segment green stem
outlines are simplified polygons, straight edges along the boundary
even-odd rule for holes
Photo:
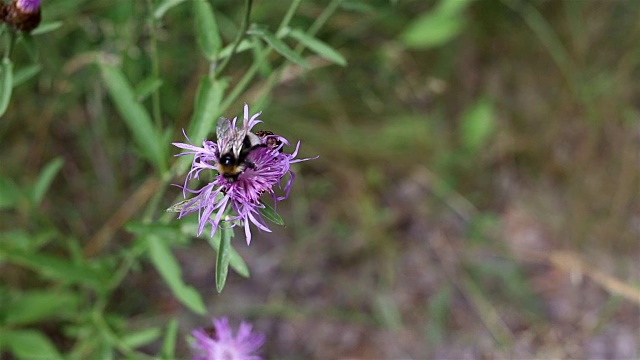
[[[10,31],[8,32],[9,36],[4,55],[4,59],[9,59],[12,51],[16,42],[16,32],[12,30],[8,30]]]
[[[223,72],[225,70],[236,51],[240,43],[244,37],[249,26],[249,22],[252,4],[252,0],[245,0],[245,11],[243,19],[241,25],[240,30],[237,35],[232,48],[231,52],[228,57],[225,58],[222,63],[214,73],[214,78],[218,78]]]
[[[287,11],[280,25],[279,25],[277,33],[279,34],[281,32],[288,26],[296,11],[300,4],[301,4],[302,0],[293,0],[291,5]]]
[[[149,16],[150,22],[149,27],[151,42],[151,54],[150,54],[152,66],[152,75],[155,79],[159,79],[159,61],[157,41],[157,25],[155,17],[153,15]],[[159,88],[156,88],[152,94],[152,114],[155,124],[158,129],[162,129],[162,124],[160,104],[160,99]],[[152,0],[147,0],[147,6],[150,13],[153,11],[153,5]]]
[[[267,49],[261,53],[251,67],[245,72],[243,76],[236,84],[232,91],[228,94],[223,102],[222,102],[220,107],[223,112],[227,109],[248,86],[255,75],[260,66],[260,64],[266,57],[271,49]]]
[[[337,9],[343,0],[333,0],[324,10],[317,18],[307,31],[307,34],[311,36],[315,35],[319,30],[324,25]]]

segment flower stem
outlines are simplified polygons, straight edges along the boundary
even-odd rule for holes
[[[16,32],[12,30],[8,30],[8,38],[3,58],[5,59],[9,59],[12,51],[16,42]]]
[[[244,37],[249,26],[249,22],[252,4],[252,0],[245,0],[245,11],[241,26],[237,36],[234,42],[231,52],[228,57],[225,58],[222,63],[214,73],[214,78],[218,78],[226,68],[228,65],[230,60],[236,52],[237,48]]]
[[[157,25],[156,20],[152,13],[153,11],[153,7],[152,0],[146,0],[147,4],[148,10],[151,15],[149,18],[150,20],[149,27],[151,42],[150,44],[151,48],[150,56],[152,65],[152,75],[155,79],[159,79],[159,62],[157,42]],[[158,129],[162,129],[162,124],[159,92],[159,88],[156,88],[152,94],[152,114],[155,124]]]
[[[302,0],[293,0],[290,7],[289,8],[278,28],[278,32],[276,33],[279,33],[285,29],[288,25],[300,4],[301,4]]]

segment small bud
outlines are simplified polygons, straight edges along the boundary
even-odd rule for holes
[[[41,20],[40,0],[13,0],[10,4],[5,6],[0,12],[0,17],[10,26],[17,30],[25,32],[30,32],[38,26]]]

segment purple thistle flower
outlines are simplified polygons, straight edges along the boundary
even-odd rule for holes
[[[40,0],[17,0],[16,3],[16,7],[23,11],[25,13],[35,13],[40,7]]]
[[[266,207],[259,200],[264,193],[270,194],[275,203],[288,198],[294,179],[294,174],[290,169],[291,164],[311,159],[295,159],[301,142],[298,142],[293,153],[289,154],[282,151],[283,146],[290,144],[285,138],[277,135],[267,135],[260,138],[261,145],[252,148],[246,156],[245,162],[252,165],[244,167],[238,175],[231,179],[220,173],[220,165],[221,149],[231,148],[230,144],[238,141],[257,124],[263,122],[257,118],[261,112],[249,117],[249,108],[245,103],[243,125],[241,129],[236,128],[237,118],[234,118],[228,131],[222,133],[217,141],[204,140],[202,147],[193,146],[185,133],[188,143],[173,143],[174,146],[188,150],[176,156],[194,155],[192,166],[185,180],[183,188],[183,196],[187,199],[187,192],[198,195],[190,199],[179,203],[170,208],[169,211],[179,211],[179,219],[197,210],[199,219],[198,237],[208,222],[212,227],[211,236],[213,236],[222,221],[231,227],[243,226],[248,245],[251,240],[250,222],[261,230],[271,232],[259,211]],[[200,189],[189,189],[187,185],[190,179],[198,179],[202,170],[212,170],[218,172],[212,181]],[[276,196],[274,187],[284,190],[284,196]],[[290,175],[283,188],[281,182],[285,175]],[[235,215],[225,215],[226,209],[231,209]]]
[[[252,332],[252,325],[243,321],[241,323],[236,336],[234,337],[227,318],[214,319],[212,319],[213,324],[213,328],[199,329],[191,331],[195,341],[191,345],[193,352],[192,360],[261,360],[262,358],[256,354],[257,350],[263,345],[265,339],[263,333]]]

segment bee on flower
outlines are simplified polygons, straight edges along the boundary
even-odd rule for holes
[[[294,180],[294,174],[290,168],[291,164],[311,159],[296,159],[300,144],[299,141],[291,154],[282,150],[284,146],[289,144],[286,138],[267,131],[252,132],[253,127],[262,122],[259,118],[261,111],[249,117],[249,107],[245,103],[242,124],[237,124],[238,119],[220,118],[216,129],[217,141],[204,140],[201,147],[193,146],[187,136],[188,143],[173,143],[173,145],[186,151],[176,156],[194,156],[191,168],[182,187],[185,199],[171,207],[166,211],[179,212],[179,219],[197,211],[199,221],[198,236],[208,223],[212,225],[211,236],[215,234],[219,226],[225,225],[230,227],[243,226],[248,245],[251,240],[250,223],[264,231],[270,232],[260,211],[266,207],[260,200],[262,194],[269,194],[276,203],[288,197]],[[199,179],[201,171],[215,171],[214,180],[198,189],[192,189],[188,187],[189,180]],[[275,188],[283,190],[284,195],[276,195]],[[191,198],[187,199],[188,194],[196,194]],[[286,183],[281,184],[287,175]]]

